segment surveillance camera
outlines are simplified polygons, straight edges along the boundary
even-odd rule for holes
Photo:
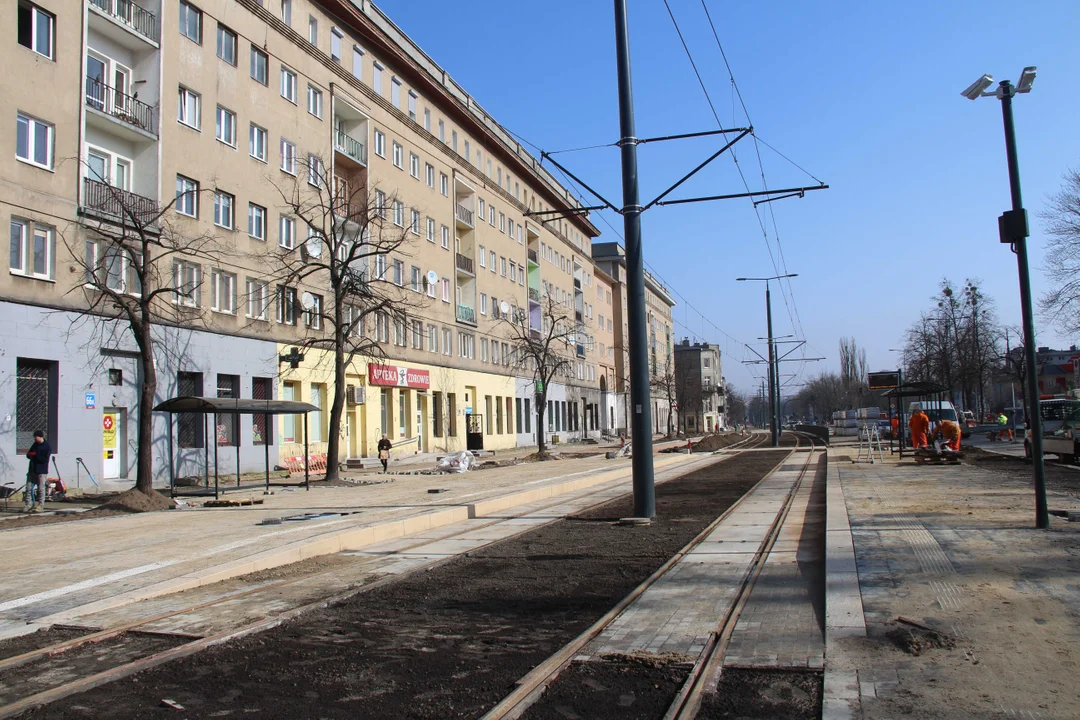
[[[983,92],[993,83],[993,78],[990,74],[985,74],[973,83],[966,89],[962,93],[963,96],[971,100],[975,100],[980,97]]]
[[[1036,66],[1029,66],[1024,68],[1017,84],[1016,91],[1018,93],[1025,93],[1030,92],[1032,86],[1036,75]]]

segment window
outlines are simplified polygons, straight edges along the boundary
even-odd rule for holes
[[[439,339],[438,330],[435,325],[429,324],[427,327],[427,348],[428,352],[439,353]]]
[[[220,270],[212,270],[211,284],[212,296],[211,309],[216,312],[231,314],[235,314],[235,291],[236,275]]]
[[[396,199],[393,204],[393,223],[399,227],[405,227],[405,222],[404,205],[402,201]]]
[[[287,25],[291,26],[291,20],[292,0],[281,0],[281,13],[282,21]]]
[[[487,315],[488,298],[486,293],[480,293],[480,315]]]
[[[391,84],[391,103],[396,109],[400,109],[400,97],[402,85],[401,80],[396,77],[392,77]]]
[[[258,240],[265,241],[266,225],[266,208],[253,203],[249,203],[248,224],[248,235]]]
[[[506,228],[505,218],[505,214],[500,212],[499,215],[499,232],[505,232]]]
[[[458,151],[458,135],[456,130],[452,130],[451,136],[452,138],[452,148],[455,153]]]
[[[480,245],[478,249],[478,258],[480,267],[486,267],[486,251],[484,246]]]
[[[500,275],[506,278],[507,274],[507,261],[505,257],[500,257]]]
[[[235,67],[237,64],[237,34],[220,24],[217,27],[217,56]]]
[[[388,207],[386,201],[386,196],[384,192],[380,190],[375,190],[375,208],[379,217],[386,219]]]
[[[394,166],[400,169],[403,169],[403,147],[395,141],[396,142],[392,142],[392,161]]]
[[[290,250],[294,249],[295,245],[295,219],[282,215],[279,220],[279,246],[285,249]]]
[[[415,122],[417,119],[417,103],[418,97],[416,93],[410,90],[408,94],[408,113],[410,118]]]
[[[233,195],[220,191],[215,191],[214,202],[214,223],[218,226],[229,229],[234,229],[234,205],[235,199]]]
[[[280,169],[285,172],[292,175],[296,175],[296,148],[294,144],[283,138],[280,142],[281,160]]]
[[[268,414],[252,414],[252,445],[273,445],[273,423],[268,421]],[[268,400],[272,399],[273,378],[252,377],[252,399],[259,400]]]
[[[309,154],[307,164],[308,175],[307,180],[308,184],[317,187],[323,182],[324,172],[324,167],[321,160],[317,155]]]
[[[426,234],[426,238],[430,243],[435,243],[435,228],[436,226],[434,218],[427,218]]]
[[[269,288],[267,283],[256,279],[248,279],[246,285],[246,316],[251,319],[260,320],[267,320],[269,298],[268,296]]]
[[[10,224],[10,272],[36,278],[51,280],[54,276],[55,230],[51,227],[12,217]]]
[[[426,131],[431,132],[431,114],[429,108],[424,108],[424,127]]]
[[[239,430],[240,414],[224,414],[216,416],[216,442],[218,446],[237,446],[239,442]],[[230,399],[239,397],[239,375],[217,374],[217,397]]]
[[[482,362],[487,362],[489,355],[489,342],[487,338],[481,338],[480,343],[481,356],[480,358]]]
[[[483,198],[479,198],[478,203],[479,208],[478,213],[478,219],[483,220],[485,213],[485,202]]]
[[[331,59],[339,64],[341,60],[343,33],[336,27],[331,30]]]
[[[194,413],[179,413],[177,417],[177,445],[182,448],[202,448],[204,443],[203,432],[203,421],[205,416]],[[203,396],[203,378],[202,373],[185,372],[177,372],[177,396]]]
[[[295,316],[297,303],[296,298],[296,289],[279,285],[276,290],[277,320],[279,324],[294,326],[296,321]]]
[[[463,157],[468,161],[470,157],[470,142],[467,138],[464,142],[464,153]]]
[[[200,95],[189,89],[180,85],[178,93],[178,120],[179,122],[195,129],[199,129],[201,124],[200,119],[201,100]]]
[[[199,266],[188,261],[176,260],[174,264],[174,274],[175,302],[189,307],[199,307],[199,302],[201,275]]]
[[[314,116],[321,119],[322,115],[323,99],[321,91],[309,84],[307,91],[307,108],[309,113]]]
[[[372,87],[378,95],[382,96],[382,76],[383,66],[376,61],[373,61],[372,66],[373,66],[372,77]]]
[[[400,346],[404,347],[407,342],[408,329],[405,320],[401,318],[394,319],[394,344]]]
[[[512,260],[509,264],[509,271],[510,269],[509,277],[512,282],[516,282],[517,278],[517,268],[516,264]]]
[[[497,259],[496,252],[492,250],[489,253],[489,268],[492,273],[495,273],[497,270]]]
[[[308,37],[310,44],[317,46],[318,40],[318,20],[313,16],[309,16],[309,33]]]
[[[374,151],[376,155],[385,158],[385,134],[376,128],[373,133],[373,139]]]
[[[492,340],[491,355],[491,361],[495,364],[499,364],[500,361],[499,346],[498,342]]]
[[[441,225],[441,248],[449,250],[449,228],[445,225]]]
[[[264,85],[268,85],[268,55],[254,46],[250,48],[250,77]]]
[[[450,284],[449,279],[443,278],[441,281],[441,288],[442,292],[441,294],[443,302],[448,303],[450,302]]]
[[[471,359],[475,358],[475,336],[471,334],[459,331],[459,354],[461,358]]]
[[[423,323],[419,320],[411,320],[411,348],[418,350],[423,350],[424,330]]]
[[[363,79],[363,61],[364,51],[358,46],[353,46],[353,61],[352,74],[358,79],[362,81]]]
[[[434,167],[430,164],[425,164],[425,180],[428,187],[433,188],[435,187],[435,171]]]
[[[19,44],[30,49],[39,54],[51,59],[53,58],[55,17],[32,3],[22,0],[18,3],[17,34]]]
[[[260,127],[252,123],[249,130],[249,152],[251,156],[263,162],[267,162],[267,143],[268,135],[266,129]]]
[[[180,33],[197,43],[201,44],[202,40],[202,12],[198,9],[189,3],[181,0],[179,6],[179,23]]]
[[[438,136],[440,141],[445,143],[445,127],[444,122],[441,118],[438,122]]]
[[[490,226],[494,227],[496,220],[496,211],[494,206],[489,204],[488,209],[488,221]]]
[[[394,260],[392,265],[393,271],[393,283],[401,287],[404,283],[404,263],[400,260]]]
[[[192,217],[198,217],[198,201],[199,185],[196,181],[177,174],[176,187],[176,197],[175,208],[177,212]]]
[[[216,113],[216,139],[226,144],[235,148],[236,144],[236,115],[231,111],[218,105]]]
[[[442,332],[442,350],[444,355],[448,356],[452,355],[452,331],[446,328],[444,328]]]
[[[440,173],[440,193],[445,197],[449,197],[449,185],[448,176],[444,173]]]
[[[26,162],[48,169],[52,169],[53,157],[53,126],[19,113],[17,117],[17,158]]]
[[[305,293],[305,298],[304,303],[308,302],[307,298],[310,298],[310,307],[304,309],[304,322],[306,327],[315,330],[321,329],[322,323],[322,318],[323,296],[310,293]]]
[[[281,96],[296,105],[297,100],[296,96],[297,92],[297,74],[284,65],[281,67],[280,82],[280,92]]]
[[[419,180],[419,173],[420,161],[418,156],[414,153],[410,153],[410,176],[415,179]]]
[[[86,282],[102,284],[114,292],[141,295],[141,280],[139,275],[142,259],[142,254],[114,245],[102,244],[92,241],[87,241],[85,250],[86,254],[85,261],[88,269]]]
[[[422,284],[420,268],[414,265],[410,270],[410,283],[411,289],[415,292],[422,292]]]

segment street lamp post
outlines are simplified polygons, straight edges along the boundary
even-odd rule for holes
[[[779,392],[778,363],[775,358],[776,354],[774,344],[771,310],[771,299],[769,281],[797,277],[798,273],[781,275],[764,278],[754,277],[755,278],[746,277],[736,278],[737,282],[752,281],[761,281],[766,283],[767,332],[768,352],[769,400],[772,447],[778,447],[781,432],[779,398]]]
[[[1011,244],[1017,257],[1022,318],[1024,336],[1025,378],[1035,491],[1036,527],[1043,530],[1049,527],[1043,452],[1043,442],[1036,361],[1036,349],[1026,237],[1029,233],[1026,212],[1023,208],[1019,176],[1015,133],[1011,100],[1016,94],[1030,92],[1036,73],[1034,65],[1024,68],[1016,87],[1008,80],[1001,81],[995,92],[985,92],[993,82],[991,75],[984,75],[961,94],[972,101],[981,97],[996,97],[1001,101],[1012,208],[999,217],[999,230],[1000,242]]]

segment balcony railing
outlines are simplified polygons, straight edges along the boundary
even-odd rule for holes
[[[336,133],[336,145],[338,150],[359,163],[366,166],[367,162],[366,147],[362,142],[350,136],[343,129],[338,129]]]
[[[87,105],[101,112],[153,134],[157,135],[155,111],[153,107],[106,84],[100,79],[86,76],[85,100]]]
[[[470,227],[474,227],[474,212],[460,204],[455,204],[455,219]]]
[[[84,177],[83,209],[92,213],[105,215],[117,218],[129,223],[148,226],[154,222],[160,212],[157,201],[111,186],[104,182]]]
[[[459,304],[457,307],[457,318],[459,321],[469,323],[475,325],[476,323],[476,314],[474,308],[464,305]]]
[[[533,263],[538,265],[538,254],[536,250],[531,248],[527,250],[528,260]]]
[[[456,253],[456,268],[470,274],[474,274],[474,264],[472,259],[459,253]]]
[[[144,37],[157,43],[158,37],[158,27],[156,15],[129,0],[90,0],[91,4]]]
[[[540,302],[540,292],[538,289],[529,287],[528,294],[529,300],[538,303]]]
[[[541,331],[536,329],[530,328],[529,331],[529,335],[530,339],[535,340],[541,340]]]

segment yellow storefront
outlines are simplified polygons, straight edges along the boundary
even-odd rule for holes
[[[353,458],[376,458],[376,445],[384,432],[395,446],[392,454],[441,453],[470,449],[498,450],[516,447],[516,432],[514,411],[515,383],[512,376],[388,360],[367,362],[357,361],[346,372],[346,399],[341,428],[340,462]],[[310,453],[325,453],[334,386],[332,355],[309,349],[298,367],[283,366],[279,377],[278,398],[308,402],[322,409],[308,416]],[[281,460],[303,454],[303,416],[281,416],[278,421]],[[281,353],[287,352],[288,346],[280,346]]]

